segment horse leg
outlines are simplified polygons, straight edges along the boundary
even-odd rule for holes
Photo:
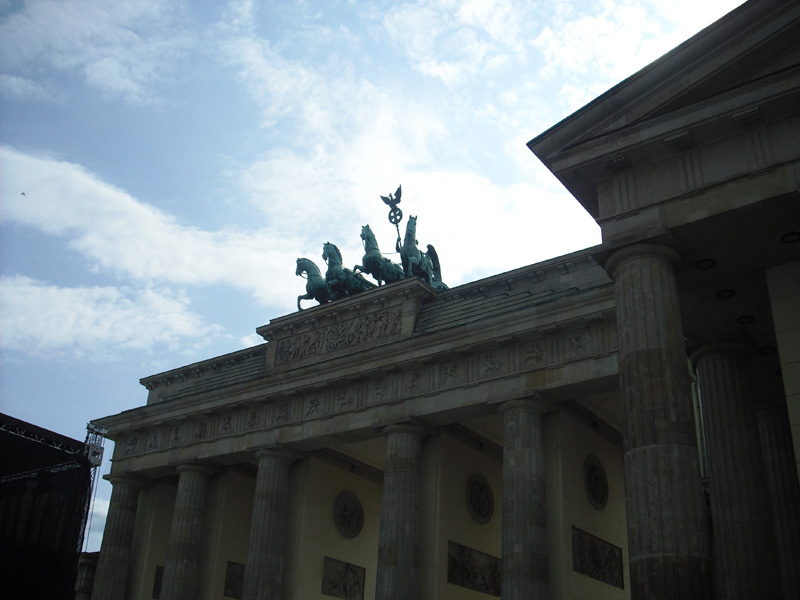
[[[303,310],[300,304],[301,300],[309,300],[314,299],[313,295],[309,293],[306,293],[308,294],[298,296],[297,303],[297,307],[299,311]]]

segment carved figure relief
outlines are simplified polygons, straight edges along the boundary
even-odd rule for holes
[[[576,358],[586,353],[583,344],[581,343],[581,339],[583,335],[583,332],[579,332],[570,336],[569,339],[566,355],[567,358]]]
[[[319,416],[319,398],[314,396],[309,402],[304,415],[305,418],[311,418]]]
[[[221,419],[221,423],[220,430],[224,433],[229,433],[233,432],[232,419],[231,415],[224,415]]]
[[[448,540],[448,553],[447,582],[456,585],[497,597],[501,597],[501,559],[458,544]]]
[[[196,439],[205,439],[208,434],[208,425],[206,421],[202,421],[198,423],[197,422],[194,437]]]
[[[274,422],[276,425],[280,425],[286,423],[288,418],[288,405],[285,401],[276,405]]]
[[[400,331],[401,323],[401,311],[399,307],[375,312],[358,318],[340,322],[329,326],[320,328],[312,332],[298,335],[278,341],[278,345],[276,353],[276,365],[282,365],[347,348],[353,347],[371,340],[379,339],[396,334]]]
[[[409,395],[414,395],[420,392],[420,383],[422,379],[422,374],[418,371],[414,371],[411,375],[406,387],[406,390]]]
[[[363,600],[365,583],[365,568],[324,556],[321,594],[348,600]]]
[[[247,423],[247,427],[251,429],[259,427],[261,424],[261,417],[260,413],[258,409],[253,408],[248,411]]]
[[[485,524],[489,522],[493,514],[494,504],[493,493],[490,485],[484,476],[478,473],[473,473],[468,480],[466,488],[466,500],[468,511],[477,524]]]
[[[157,434],[151,434],[148,439],[148,443],[147,448],[149,450],[154,450],[160,448],[160,436]]]
[[[136,452],[138,445],[138,436],[129,436],[126,441],[125,454],[127,456],[134,454]]]
[[[524,357],[523,361],[526,365],[532,361],[536,364],[543,361],[541,350],[538,344],[529,347],[524,353]]]
[[[172,428],[171,437],[171,444],[180,444],[182,440],[182,433],[181,428],[176,426]]]
[[[341,535],[347,538],[353,538],[359,535],[363,526],[364,518],[364,512],[360,501],[354,493],[348,491],[344,491],[338,495],[334,503],[333,511],[334,521],[337,528]]]
[[[624,590],[624,583],[621,548],[591,534],[572,526],[573,570],[577,572],[605,583]]]
[[[386,393],[387,389],[386,385],[383,380],[376,380],[373,384],[373,390],[375,398],[378,402],[382,401]]]
[[[456,383],[461,380],[456,363],[451,363],[444,365],[444,381],[445,385],[449,383]]]
[[[491,353],[483,355],[483,370],[484,376],[493,376],[502,373],[504,366],[503,361],[497,358],[495,354]]]
[[[335,392],[334,397],[334,404],[338,411],[344,411],[350,407],[350,401],[347,396],[345,390],[341,389]]]

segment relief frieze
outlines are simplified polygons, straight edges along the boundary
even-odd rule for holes
[[[370,341],[384,338],[399,333],[401,329],[402,310],[398,307],[379,311],[287,338],[278,341],[275,362],[278,366],[315,357],[360,345]]]
[[[484,377],[491,377],[499,375],[503,373],[505,369],[505,361],[495,353],[490,352],[482,355],[482,372]]]
[[[455,585],[496,597],[501,597],[501,579],[502,563],[501,559],[468,547],[456,543],[452,541],[448,542],[447,582]]]
[[[258,408],[252,408],[247,411],[247,416],[246,425],[247,429],[257,429],[263,426],[263,411]]]
[[[450,354],[448,358],[437,361],[435,357],[424,357],[405,367],[383,368],[371,375],[367,373],[352,376],[340,383],[303,390],[286,390],[276,398],[263,397],[248,401],[248,406],[234,405],[225,411],[221,406],[212,416],[208,410],[198,414],[196,419],[160,423],[147,430],[135,431],[124,437],[118,447],[121,456],[128,457],[159,451],[172,447],[203,443],[231,436],[251,434],[261,431],[368,410],[374,407],[393,404],[413,399],[428,398],[456,389],[477,387],[490,380],[513,379],[526,372],[562,369],[568,362],[609,356],[616,348],[616,337],[613,319],[592,317],[583,319],[580,327],[565,329],[553,327],[531,339],[516,339],[513,343]]]
[[[573,570],[579,573],[618,588],[624,589],[623,565],[621,548],[587,532],[572,526]]]

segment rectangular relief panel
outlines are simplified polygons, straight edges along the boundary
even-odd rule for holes
[[[572,531],[573,566],[574,571],[613,586],[624,589],[624,584],[622,560],[622,549],[602,539],[573,526]]]
[[[448,545],[448,559],[447,582],[456,585],[497,597],[501,597],[501,559],[461,545],[449,540]]]
[[[363,600],[365,583],[365,568],[324,556],[323,571],[321,594],[348,600]]]

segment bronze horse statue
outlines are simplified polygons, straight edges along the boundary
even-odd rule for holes
[[[326,274],[326,283],[333,300],[342,298],[377,287],[376,285],[368,281],[361,275],[347,269],[342,266],[342,257],[341,253],[336,245],[327,241],[323,246],[323,252],[322,256],[328,266]]]
[[[353,269],[353,273],[362,272],[369,273],[378,283],[379,287],[383,282],[390,283],[403,279],[405,275],[402,267],[383,256],[379,248],[376,238],[369,225],[363,225],[361,232],[361,239],[365,250],[365,254],[362,260],[363,265],[355,265]]]
[[[307,280],[306,287],[306,294],[298,296],[297,303],[298,310],[303,310],[301,306],[301,300],[317,300],[318,304],[323,304],[331,300],[330,293],[327,283],[321,275],[320,270],[314,262],[307,258],[298,258],[297,261],[296,275],[303,277],[304,272]]]

